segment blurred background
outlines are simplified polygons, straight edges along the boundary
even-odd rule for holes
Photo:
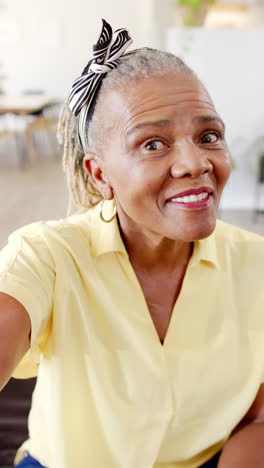
[[[108,20],[115,28],[128,27],[134,40],[134,47],[148,46],[170,51],[180,56],[196,71],[207,87],[227,127],[227,140],[231,149],[233,161],[233,172],[223,196],[218,217],[264,235],[264,62],[263,58],[264,42],[264,0],[95,0],[0,0],[0,249],[4,246],[10,233],[21,226],[35,221],[65,217],[68,203],[68,192],[61,164],[61,150],[56,141],[56,130],[59,110],[68,93],[73,81],[82,71],[91,55],[91,48],[98,36],[101,26],[101,18]],[[0,395],[0,464],[2,468],[11,468],[17,448],[27,436],[27,416],[35,380],[17,381],[11,380]]]
[[[263,56],[264,38],[264,0],[98,0],[94,2],[87,0],[0,0],[0,197],[0,248],[5,244],[9,233],[19,227],[34,221],[64,217],[67,209],[68,197],[66,184],[61,165],[61,150],[56,141],[56,127],[60,106],[67,95],[73,81],[81,72],[91,55],[91,48],[100,31],[102,16],[116,28],[128,27],[134,40],[134,47],[148,46],[170,51],[184,58],[197,72],[208,88],[227,127],[227,139],[233,156],[233,172],[222,199],[219,215],[223,219],[264,234],[264,194],[262,189],[264,182],[264,64]]]

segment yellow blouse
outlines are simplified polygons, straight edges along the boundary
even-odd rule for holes
[[[264,375],[264,290],[263,286],[264,238],[218,221],[216,230],[209,238],[196,242],[179,297],[175,305],[164,344],[160,343],[141,289],[120,236],[116,220],[106,225],[99,218],[99,208],[95,207],[83,214],[56,221],[34,223],[10,235],[9,244],[0,254],[0,290],[15,297],[28,311],[32,325],[31,351],[22,361],[15,375],[24,378],[34,375],[38,368],[38,378],[29,420],[30,437],[20,449],[17,459],[27,450],[47,468],[197,468],[221,448],[233,429],[244,416],[254,399]]]

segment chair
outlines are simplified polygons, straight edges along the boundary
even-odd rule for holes
[[[57,129],[58,121],[58,116],[59,112],[58,109],[59,101],[46,109],[33,112],[29,113],[30,119],[26,124],[25,131],[25,136],[27,148],[31,161],[35,161],[37,154],[37,142],[35,137],[40,134],[46,136],[46,144],[49,148],[50,152],[53,152],[56,157],[59,151],[56,137],[55,137]],[[29,95],[36,95],[45,94],[44,90],[34,90],[32,89],[24,91],[24,94]]]
[[[35,161],[37,152],[37,142],[35,138],[33,138],[40,134],[46,137],[46,150],[48,145],[49,152],[53,152],[56,158],[58,154],[58,146],[55,138],[57,127],[58,122],[57,118],[51,117],[46,117],[44,113],[37,116],[25,126],[25,137],[28,151],[31,161]]]
[[[34,89],[26,89],[28,90],[24,90],[23,93],[25,95],[38,95],[45,94],[44,90]],[[32,112],[28,115],[38,116],[43,114],[43,111],[41,110],[37,110],[39,111]]]
[[[20,167],[24,167],[26,161],[25,152],[21,146],[21,136],[18,130],[14,128],[14,127],[10,129],[10,126],[7,117],[7,116],[2,115],[4,116],[0,116],[0,143],[2,142],[6,143],[7,141],[12,143],[13,148],[15,153],[18,158],[19,156],[19,163]]]
[[[58,117],[58,113],[57,106],[61,103],[56,103],[50,107],[44,110],[40,110],[27,114],[30,118],[26,124],[25,129],[25,137],[28,154],[31,161],[35,161],[37,152],[37,141],[36,137],[41,134],[46,138],[46,147],[57,156],[58,154],[58,148],[57,141],[55,137],[57,129]],[[29,90],[24,90],[23,94],[28,95],[40,95],[45,94],[45,90],[33,89],[27,89]]]

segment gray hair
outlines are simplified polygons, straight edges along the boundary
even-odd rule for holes
[[[85,146],[85,152],[95,152],[103,147],[105,140],[105,134],[102,130],[102,125],[104,121],[104,99],[105,93],[114,88],[125,88],[131,81],[155,76],[159,76],[182,72],[196,76],[194,72],[184,63],[182,59],[170,53],[148,48],[141,48],[130,52],[126,54],[119,59],[119,63],[117,67],[107,74],[102,83],[95,107],[94,114],[91,121],[87,123],[86,131],[84,136]]]
[[[170,74],[184,73],[193,76],[198,79],[194,71],[187,66],[180,58],[170,53],[148,48],[140,48],[125,54],[119,59],[119,63],[117,67],[106,74],[98,94],[92,117],[85,127],[85,135],[81,136],[84,143],[84,148],[80,147],[78,132],[78,119],[70,111],[66,101],[61,113],[58,130],[58,137],[60,142],[64,143],[63,166],[66,173],[67,177],[71,200],[68,214],[72,212],[73,208],[73,204],[80,210],[84,210],[98,203],[102,198],[101,194],[96,190],[91,181],[89,176],[83,167],[83,161],[84,155],[90,152],[97,153],[103,148],[106,142],[105,137],[106,133],[104,127],[106,123],[105,114],[104,99],[105,93],[112,89],[125,88],[132,80],[144,79],[155,76],[162,76]]]

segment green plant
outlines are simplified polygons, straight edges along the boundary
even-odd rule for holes
[[[176,0],[176,4],[183,10],[182,15],[183,13],[183,21],[184,25],[189,26],[193,26],[202,24],[207,11],[208,7],[216,2],[216,0]]]

